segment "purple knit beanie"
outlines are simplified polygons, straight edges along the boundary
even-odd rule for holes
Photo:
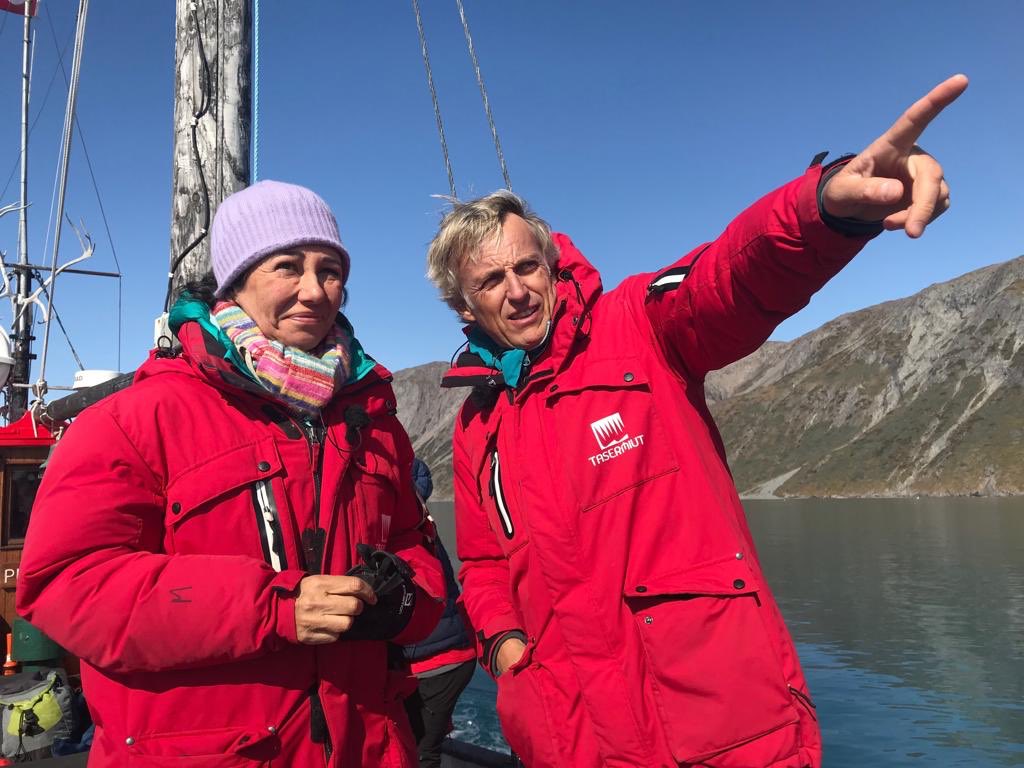
[[[323,199],[306,187],[265,179],[224,198],[216,211],[211,230],[211,261],[217,283],[216,296],[220,299],[238,278],[250,267],[275,252],[304,245],[320,245],[334,248],[341,254],[343,265],[343,281],[347,281],[351,260],[341,241],[335,217]]]

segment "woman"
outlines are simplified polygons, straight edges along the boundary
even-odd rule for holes
[[[18,596],[19,612],[83,660],[83,684],[97,728],[90,766],[414,766],[416,753],[401,704],[405,677],[388,671],[386,639],[405,644],[427,635],[440,615],[443,584],[439,565],[418,529],[423,520],[411,481],[412,446],[398,421],[389,373],[364,353],[340,309],[351,264],[328,205],[306,188],[266,180],[226,198],[217,211],[210,239],[216,292],[206,303],[199,288],[182,294],[169,317],[181,351],[152,353],[129,388],[83,412],[58,445],[40,487],[24,552]]]

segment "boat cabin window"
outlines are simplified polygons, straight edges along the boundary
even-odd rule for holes
[[[31,511],[42,475],[42,471],[39,463],[16,463],[8,460],[3,467],[3,497],[5,512],[3,516],[2,546],[20,544],[25,538]]]

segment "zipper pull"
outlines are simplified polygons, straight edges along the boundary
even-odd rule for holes
[[[258,482],[254,490],[255,496],[255,502],[262,519],[265,554],[270,565],[278,572],[287,567],[282,528],[280,524],[278,512],[270,480],[263,480]]]
[[[494,471],[498,456],[495,450],[491,455],[490,462],[489,482],[488,482],[490,498],[495,498],[495,490]]]
[[[311,444],[319,446],[323,444],[326,429],[322,423],[316,423],[307,419],[303,419],[303,428],[307,438]]]

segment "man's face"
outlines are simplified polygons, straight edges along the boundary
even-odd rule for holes
[[[507,348],[532,349],[543,341],[552,318],[556,295],[555,284],[543,254],[531,230],[523,218],[510,213],[504,220],[501,231],[481,245],[475,258],[466,259],[459,270],[458,280],[467,308],[459,313],[464,321],[477,324],[496,344]]]

